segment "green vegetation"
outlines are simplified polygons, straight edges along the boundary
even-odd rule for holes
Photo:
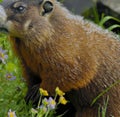
[[[104,28],[105,21],[106,22],[110,20],[113,20],[119,22],[120,24],[120,20],[114,17],[110,16],[104,16],[103,14],[102,18],[98,24],[99,25]],[[109,31],[111,31],[116,28],[120,28],[120,25],[116,24],[113,25],[109,27],[108,28]]]
[[[105,12],[101,12],[101,10],[97,7],[96,3],[94,6],[87,10],[84,10],[86,11],[81,14],[86,18],[84,19],[88,19],[92,21],[103,28],[106,28],[110,31],[112,31],[118,34],[120,34],[120,23],[119,14],[108,8],[108,7],[102,6],[102,5],[101,3],[101,8],[103,7],[103,11]],[[107,12],[108,10],[109,12],[109,13]]]
[[[9,110],[9,109],[14,110],[17,112],[21,112],[18,114],[21,115],[26,112],[28,111],[25,106],[24,97],[26,91],[26,87],[22,77],[21,70],[20,68],[18,59],[15,57],[11,49],[11,47],[9,43],[6,35],[1,33],[0,34],[0,117],[6,117]],[[21,109],[22,110],[23,108],[24,112],[22,113]],[[19,108],[18,106],[19,104]]]

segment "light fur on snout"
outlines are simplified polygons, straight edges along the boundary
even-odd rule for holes
[[[7,15],[3,6],[0,5],[0,25],[3,25],[5,22],[7,18]]]

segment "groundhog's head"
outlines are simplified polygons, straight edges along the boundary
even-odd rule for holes
[[[38,34],[44,36],[51,31],[51,25],[49,22],[51,15],[52,17],[52,12],[54,12],[54,6],[55,0],[3,0],[2,4],[1,2],[0,5],[0,27],[6,29],[9,33],[11,36],[23,39],[29,38],[28,37],[37,35]],[[36,33],[37,31],[37,34]]]

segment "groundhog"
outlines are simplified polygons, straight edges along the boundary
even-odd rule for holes
[[[28,92],[26,97],[26,101],[33,100],[34,103],[39,97],[38,91],[39,87],[41,87],[49,92],[50,95],[53,96],[55,92],[55,88],[58,87],[67,94],[66,96],[74,110],[71,110],[71,113],[75,113],[74,115],[70,114],[63,116],[68,117],[97,117],[99,113],[102,114],[102,108],[98,114],[98,107],[103,107],[106,100],[109,97],[106,113],[106,117],[120,117],[120,57],[120,44],[119,37],[112,33],[106,30],[104,30],[89,21],[84,20],[83,17],[74,15],[68,11],[65,7],[55,0],[4,0],[0,6],[0,21],[1,27],[7,30],[9,34],[10,40],[15,51],[20,60],[22,65],[24,78],[26,79],[28,86]],[[97,97],[99,97],[94,104],[92,104],[93,100]],[[66,112],[66,110],[63,111]]]

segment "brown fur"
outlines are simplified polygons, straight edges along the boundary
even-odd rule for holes
[[[41,87],[45,89],[52,95],[54,94],[54,91],[57,86],[65,92],[69,92],[68,97],[74,106],[77,112],[76,117],[97,117],[97,115],[99,104],[103,105],[103,102],[109,94],[109,103],[107,111],[107,117],[113,116],[116,117],[120,117],[120,84],[118,84],[113,87],[106,93],[91,107],[90,105],[94,98],[114,83],[120,81],[120,42],[115,35],[107,31],[105,31],[88,21],[84,21],[81,16],[75,16],[71,14],[62,6],[57,2],[53,0],[48,0],[53,3],[54,8],[52,12],[44,16],[41,16],[42,6],[42,3],[39,9],[34,5],[30,4],[28,10],[24,14],[14,15],[13,16],[18,20],[10,19],[11,23],[9,25],[10,36],[10,40],[17,55],[21,60],[23,67],[23,72],[24,76],[28,83],[29,91],[35,84],[40,84],[40,88]],[[8,17],[12,16],[10,8],[7,12]]]

